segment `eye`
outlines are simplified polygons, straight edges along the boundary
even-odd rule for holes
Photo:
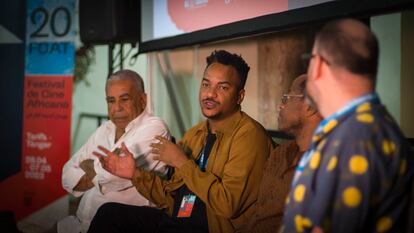
[[[107,104],[113,104],[114,103],[114,99],[106,99]]]
[[[120,99],[122,103],[123,102],[126,102],[130,100],[130,98],[128,97],[124,97]]]
[[[210,85],[208,83],[204,82],[202,82],[201,85],[202,88],[206,88]]]
[[[221,90],[226,91],[230,88],[226,85],[220,85],[218,88]]]

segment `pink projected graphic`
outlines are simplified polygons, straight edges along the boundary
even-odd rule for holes
[[[187,32],[191,32],[212,27],[246,19],[254,18],[259,16],[286,11],[288,8],[288,0],[207,0],[168,0],[168,13],[178,29]]]

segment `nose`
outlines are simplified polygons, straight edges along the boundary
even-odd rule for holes
[[[280,101],[277,105],[277,109],[280,111],[285,107],[285,106],[286,105],[281,102]]]
[[[208,97],[213,97],[214,99],[217,95],[216,88],[212,87],[210,87],[209,89],[208,87],[207,93],[206,93]]]
[[[121,111],[123,108],[121,103],[119,102],[121,101],[116,101],[114,105],[115,112],[116,111]]]

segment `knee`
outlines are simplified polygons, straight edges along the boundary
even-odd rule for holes
[[[98,233],[111,232],[111,227],[114,220],[114,216],[119,216],[113,212],[117,212],[119,208],[118,203],[106,203],[99,207],[91,223],[89,228],[88,233]]]
[[[115,216],[117,216],[116,214],[120,208],[118,208],[122,205],[118,203],[106,203],[99,207],[95,216],[94,219],[99,219],[97,220],[103,219],[103,220],[107,219],[107,217],[113,216],[115,213]]]

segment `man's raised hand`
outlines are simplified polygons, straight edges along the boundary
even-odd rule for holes
[[[115,153],[110,151],[102,146],[97,146],[100,152],[94,151],[93,154],[98,157],[99,161],[100,161],[103,168],[109,172],[117,176],[128,179],[132,178],[136,169],[135,160],[131,152],[127,148],[123,142],[121,145],[121,150],[124,156],[120,156]]]

